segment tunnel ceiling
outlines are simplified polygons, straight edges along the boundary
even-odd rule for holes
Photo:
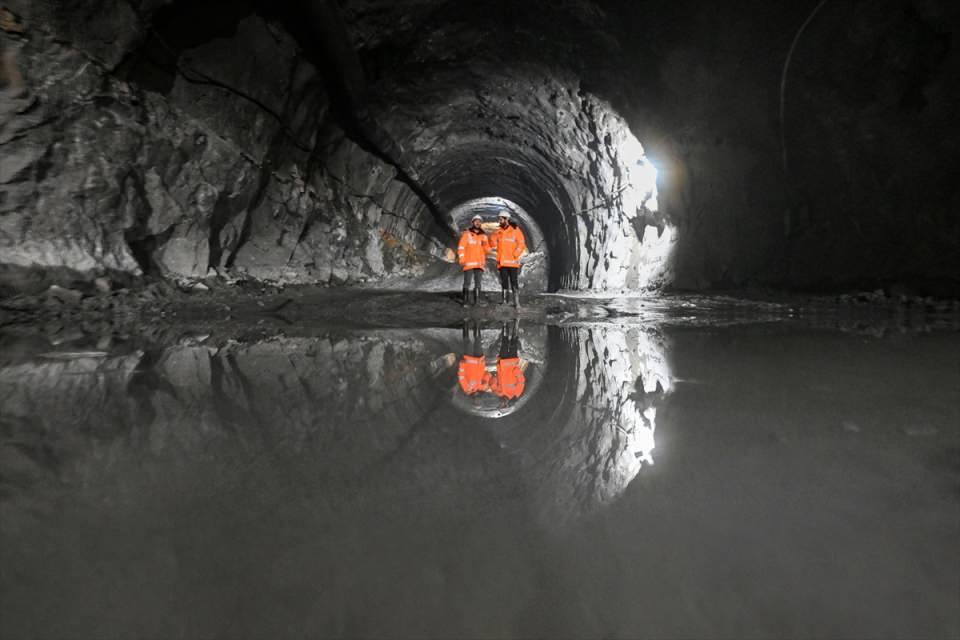
[[[941,170],[956,150],[957,132],[949,105],[957,101],[956,9],[948,1],[892,0],[826,3],[811,17],[815,3],[589,0],[546,1],[376,0],[203,1],[9,0],[0,25],[0,144],[4,144],[0,205],[5,227],[4,264],[21,269],[64,268],[83,274],[111,272],[196,278],[212,269],[241,271],[260,278],[336,284],[416,276],[445,253],[454,233],[446,212],[472,197],[503,196],[527,209],[551,245],[553,288],[733,287],[757,284],[809,288],[905,284],[931,293],[954,291],[960,271],[960,223],[949,213],[959,194]],[[637,185],[650,171],[649,159],[659,171],[657,190]]]

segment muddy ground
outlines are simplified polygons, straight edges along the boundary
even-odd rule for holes
[[[183,337],[214,341],[249,340],[278,335],[307,335],[332,327],[355,328],[400,327],[410,328],[459,326],[467,317],[492,326],[516,318],[545,324],[638,323],[717,325],[759,322],[784,322],[882,335],[886,332],[960,330],[960,301],[887,295],[881,291],[829,296],[789,295],[771,291],[733,292],[721,295],[524,295],[520,310],[499,303],[499,292],[485,292],[479,306],[461,306],[458,292],[388,291],[369,289],[335,289],[311,286],[282,287],[257,283],[226,283],[212,280],[184,285],[162,282],[113,289],[109,283],[75,288],[52,286],[40,293],[13,295],[0,301],[0,334],[44,339],[55,345],[93,346],[115,340],[169,343]]]

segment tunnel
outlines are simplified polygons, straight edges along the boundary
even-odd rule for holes
[[[563,2],[393,2],[366,0],[123,3],[119,0],[91,0],[69,4],[11,1],[4,5],[2,37],[2,268],[5,291],[21,291],[25,282],[161,279],[181,281],[216,275],[288,284],[353,285],[445,283],[458,269],[443,264],[461,229],[450,212],[476,198],[503,198],[515,204],[543,238],[544,275],[529,286],[538,291],[680,291],[760,287],[812,291],[874,288],[946,296],[957,290],[957,219],[949,213],[957,191],[939,172],[956,135],[928,136],[947,122],[955,88],[945,80],[957,63],[949,36],[956,23],[946,4],[887,0],[879,5],[809,7],[798,0],[777,11],[757,1],[739,11],[697,3]],[[859,128],[837,126],[855,117]]]
[[[580,640],[622,638],[960,638],[960,183],[954,175],[960,140],[960,2],[946,0],[0,0],[0,638],[540,638]]]

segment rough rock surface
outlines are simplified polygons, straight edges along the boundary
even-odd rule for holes
[[[887,0],[824,7],[794,41],[813,7],[807,2],[737,4],[588,0],[512,2],[346,0],[339,3],[345,38],[354,45],[332,61],[317,53],[319,40],[291,3],[231,3],[10,0],[0,20],[0,243],[4,280],[35,267],[92,277],[103,273],[203,278],[211,268],[280,281],[339,284],[396,281],[454,268],[440,259],[452,238],[443,215],[473,197],[506,196],[527,210],[549,245],[548,287],[583,289],[793,287],[825,289],[899,287],[913,294],[955,295],[960,289],[960,232],[954,212],[959,192],[945,170],[956,154],[956,129],[949,106],[956,102],[958,11],[947,1]],[[657,188],[646,181],[659,168]]]
[[[449,120],[433,116],[446,105],[428,105],[431,95],[449,95],[446,108],[461,115],[477,113],[474,135],[513,143],[491,149],[478,146],[463,150],[465,167],[485,156],[498,155],[513,168],[527,166],[533,182],[558,193],[532,169],[540,158],[558,167],[567,163],[548,150],[526,157],[532,140],[546,146],[572,137],[574,144],[559,146],[561,158],[570,152],[575,181],[584,179],[582,134],[571,129],[582,115],[578,104],[539,104],[535,95],[548,96],[538,68],[589,102],[606,101],[624,118],[659,170],[659,211],[641,217],[654,228],[675,227],[676,238],[667,278],[676,288],[732,288],[754,285],[815,289],[872,288],[898,284],[921,294],[955,295],[960,289],[955,183],[947,170],[956,154],[956,127],[949,123],[949,105],[958,100],[955,78],[960,67],[955,45],[960,19],[955,3],[943,0],[828,3],[800,37],[784,85],[785,123],[781,130],[780,103],[784,64],[796,34],[817,3],[791,2],[704,3],[696,0],[638,3],[626,0],[473,4],[454,0],[400,4],[379,0],[349,0],[345,4],[357,45],[389,111],[408,105],[402,120],[415,138],[430,141],[427,131]],[[574,256],[582,275],[596,255]],[[618,218],[601,206],[596,217],[601,225]],[[784,145],[792,159],[784,169]],[[605,190],[586,189],[595,198]],[[444,150],[436,137],[435,155]]]
[[[101,26],[98,18],[65,33],[42,18],[33,6],[22,13],[23,32],[6,38],[5,54],[24,81],[15,91],[9,85],[0,100],[5,116],[0,123],[0,173],[3,264],[18,267],[59,267],[90,276],[112,272],[147,273],[173,277],[204,277],[210,269],[229,269],[272,280],[349,283],[395,274],[415,273],[432,259],[423,220],[402,218],[389,204],[410,190],[394,178],[394,169],[354,144],[328,120],[329,102],[317,70],[301,56],[291,37],[256,15],[239,18],[230,33],[183,50],[163,68],[150,56],[168,53],[172,45],[153,31],[144,45],[117,38],[107,52],[93,27]],[[146,28],[132,16],[114,29],[117,35]],[[320,143],[326,147],[322,158],[315,151]],[[115,68],[126,54],[125,67]],[[241,57],[250,64],[234,64]]]

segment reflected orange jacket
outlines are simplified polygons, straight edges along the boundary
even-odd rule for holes
[[[523,394],[525,386],[525,378],[524,373],[521,367],[521,362],[519,358],[498,359],[496,370],[498,371],[490,386],[494,393],[499,396],[510,399],[517,398]]]
[[[524,235],[520,228],[509,225],[505,228],[499,229],[494,235],[492,243],[497,253],[497,267],[520,267],[520,258],[527,249]]]
[[[458,372],[458,380],[461,388],[468,396],[479,392],[490,390],[490,376],[486,371],[485,356],[479,356],[463,355],[460,361]]]
[[[470,229],[466,229],[461,235],[458,245],[458,262],[462,266],[464,271],[472,269],[485,269],[486,254],[490,251],[490,243],[487,235],[483,232],[475,232]]]

